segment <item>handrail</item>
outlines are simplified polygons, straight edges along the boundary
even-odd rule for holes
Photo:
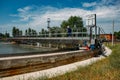
[[[28,35],[26,36],[27,35],[19,36],[15,36],[18,37],[86,37],[88,33],[86,32],[73,32],[71,33],[49,33],[45,34],[33,35]],[[70,34],[70,36],[67,35]]]

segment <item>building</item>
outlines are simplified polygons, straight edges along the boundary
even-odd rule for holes
[[[100,34],[100,38],[103,39],[110,41],[112,40],[112,34]],[[113,35],[114,41],[116,39],[115,35],[114,37]]]

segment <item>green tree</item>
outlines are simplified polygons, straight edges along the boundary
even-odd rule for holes
[[[5,34],[1,33],[0,34],[0,38],[9,38],[10,36],[10,34],[6,32]]]
[[[61,28],[66,29],[69,24],[68,21],[63,21],[61,25]]]
[[[6,37],[8,37],[9,39],[10,35],[9,33],[8,33],[6,33]]]
[[[50,33],[46,30],[42,28],[40,33],[38,34],[42,37],[46,37],[44,36],[48,37],[49,36],[48,33]]]
[[[16,35],[16,27],[13,27],[12,32],[12,36],[15,37]]]
[[[2,33],[0,33],[0,38],[4,38],[4,34]]]
[[[10,35],[6,30],[6,33],[3,35],[7,38],[11,37],[10,36]]]
[[[32,32],[31,28],[28,28],[28,35],[31,36],[31,30]]]
[[[83,21],[81,17],[73,16],[71,16],[67,21],[63,21],[61,25],[62,28],[66,29],[68,25],[69,26],[71,26],[69,27],[73,29],[74,27],[79,28],[83,27]]]
[[[22,34],[22,30],[19,31],[19,36],[22,36],[23,32]]]
[[[28,36],[28,30],[26,28],[25,32],[25,36]]]
[[[58,27],[51,27],[50,30],[51,36],[54,37],[55,37],[55,33],[57,32],[55,32],[57,28]]]
[[[28,36],[37,36],[37,31],[33,29],[29,28],[25,30],[25,35]]]
[[[67,27],[68,25],[72,30],[72,32],[86,32],[88,30],[84,27],[83,26],[83,21],[81,17],[77,16],[72,16],[67,20],[62,22],[61,27],[63,29],[62,32],[66,32],[67,30],[66,31]],[[80,36],[82,36],[82,34],[77,34]],[[75,35],[76,34],[72,35],[75,36]]]
[[[58,37],[63,36],[61,34],[63,30],[62,29],[61,27],[53,26],[55,27],[51,27],[50,30],[50,31],[52,35],[52,37]]]
[[[32,29],[31,33],[32,31],[32,36],[37,36],[37,34],[36,30]]]
[[[115,35],[117,39],[120,39],[120,31],[116,32],[114,32],[114,36]]]
[[[22,30],[17,29],[19,28],[13,27],[12,32],[13,37],[23,36],[22,35]]]
[[[20,29],[16,28],[16,35],[18,38],[19,34],[19,30]]]

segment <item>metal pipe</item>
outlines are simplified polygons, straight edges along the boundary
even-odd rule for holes
[[[112,47],[114,44],[114,19],[113,21],[113,25],[112,29],[113,27],[112,32]]]

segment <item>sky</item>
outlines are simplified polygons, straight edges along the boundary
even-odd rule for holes
[[[86,27],[86,19],[88,15],[95,14],[97,15],[97,26],[102,27],[106,33],[112,33],[112,29],[113,21],[114,19],[114,30],[116,31],[120,31],[120,0],[0,0],[0,33],[5,33],[6,31],[10,33],[11,35],[13,26],[17,27],[22,30],[24,31],[30,27],[30,28],[34,29],[39,32],[42,28],[47,29],[47,19],[50,18],[50,26],[60,26],[60,25],[63,20],[67,20],[70,16],[78,16],[83,18],[84,23],[84,27]]]

